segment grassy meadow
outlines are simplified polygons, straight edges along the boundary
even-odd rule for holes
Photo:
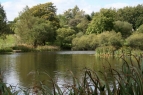
[[[8,35],[7,34],[6,39],[4,39],[0,38],[0,49],[11,47],[12,47],[16,45],[16,37],[13,35]]]

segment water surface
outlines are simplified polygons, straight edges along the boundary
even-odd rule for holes
[[[40,81],[50,80],[50,78],[46,75],[41,72],[45,72],[52,78],[60,84],[67,82],[72,82],[72,78],[70,76],[70,72],[68,71],[72,71],[75,76],[80,79],[82,75],[82,72],[84,68],[89,68],[96,71],[104,71],[103,64],[106,66],[109,66],[108,61],[112,66],[113,68],[118,69],[121,65],[121,60],[120,60],[117,58],[100,58],[95,56],[95,51],[58,51],[54,52],[37,52],[21,53],[17,53],[0,55],[0,66],[4,76],[4,81],[9,84],[17,86],[15,85],[17,85],[21,87],[28,87],[36,80],[42,80]]]

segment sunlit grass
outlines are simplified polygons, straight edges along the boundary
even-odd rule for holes
[[[16,42],[16,39],[14,35],[8,35],[7,34],[6,39],[4,39],[0,38],[0,49],[8,47],[12,47],[15,46]]]

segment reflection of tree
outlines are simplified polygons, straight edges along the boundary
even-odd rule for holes
[[[97,68],[94,66],[95,61],[94,56],[77,54],[79,55],[75,54],[65,54],[57,56],[58,61],[56,62],[58,63],[57,66],[57,70],[66,75],[70,75],[70,71],[69,73],[70,70],[74,75],[75,76],[79,78],[81,78],[81,73],[82,71],[85,67],[93,69],[93,68]],[[71,77],[67,77],[69,76],[65,77],[66,76],[60,77],[63,78],[58,80],[61,80],[65,78],[67,78],[67,80],[70,80]]]
[[[84,54],[57,54],[54,52],[37,52],[33,53],[25,53],[8,55],[0,55],[0,66],[5,68],[6,65],[6,69],[7,68],[5,73],[10,74],[11,74],[10,72],[12,68],[15,69],[17,75],[18,77],[15,77],[18,79],[19,76],[19,80],[22,86],[30,86],[34,79],[41,81],[45,80],[50,80],[50,79],[46,74],[42,74],[36,75],[34,75],[39,73],[37,72],[45,72],[53,79],[55,79],[55,81],[58,81],[58,84],[63,84],[61,83],[67,82],[72,83],[72,74],[69,72],[71,71],[75,77],[81,80],[83,72],[83,69],[86,67],[92,70],[98,71],[107,71],[105,70],[104,70],[103,65],[107,67],[109,66],[108,62],[108,60],[112,67],[112,68],[116,68],[114,69],[120,68],[118,67],[122,65],[118,62],[121,61],[121,60],[109,58],[103,58],[95,57],[94,55]],[[52,87],[52,85],[48,84],[48,87]],[[13,65],[14,67],[14,68],[12,67]],[[48,81],[44,81],[46,82]],[[16,56],[17,55],[19,56]],[[3,57],[4,56],[6,57]]]
[[[8,83],[8,84],[16,86],[19,82],[19,75],[17,75],[17,70],[15,62],[15,58],[18,56],[16,54],[12,55],[8,55],[6,54],[4,55],[0,55],[0,70],[3,77],[2,77],[4,82]]]
[[[16,59],[17,61],[18,66],[19,70],[20,82],[23,83],[24,86],[26,86],[30,85],[33,81],[34,80],[38,80],[36,81],[40,80],[38,81],[47,80],[49,77],[47,75],[43,75],[42,72],[46,72],[51,78],[54,78],[54,71],[56,70],[56,66],[55,62],[56,56],[55,54],[51,54],[46,52],[41,52],[37,53],[27,53],[23,54]],[[40,73],[39,75],[37,74]]]
[[[72,72],[74,76],[80,80],[81,80],[82,76],[83,73],[84,75],[84,68],[89,68],[87,69],[93,70],[97,72],[98,72],[99,76],[101,76],[101,78],[103,78],[99,72],[100,71],[104,72],[108,71],[104,68],[103,69],[103,64],[105,67],[109,67],[109,63],[110,63],[112,67],[116,69],[117,67],[118,66],[122,64],[117,64],[117,60],[119,63],[119,60],[117,59],[108,58],[107,60],[107,58],[103,58],[97,57],[93,55],[85,54],[67,54],[62,55],[58,55],[57,58],[58,59],[57,64],[57,71],[58,71],[61,73],[57,75],[59,82],[59,84],[64,82],[65,81],[72,83],[71,80],[72,82],[72,74],[70,74],[70,70]]]

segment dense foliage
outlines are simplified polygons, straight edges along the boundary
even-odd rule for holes
[[[112,46],[115,48],[119,48],[123,46],[127,46],[129,47],[143,49],[141,45],[142,44],[143,22],[143,5],[139,4],[136,6],[127,6],[123,8],[117,9],[111,8],[107,9],[103,8],[98,12],[93,12],[90,14],[86,14],[84,10],[79,9],[79,7],[77,6],[73,7],[75,8],[68,9],[62,14],[56,14],[57,9],[52,2],[47,2],[49,3],[39,4],[34,6],[30,8],[28,6],[23,9],[20,13],[18,17],[16,17],[13,22],[12,20],[8,25],[7,22],[5,11],[4,11],[2,6],[0,4],[0,24],[1,22],[0,31],[0,35],[5,34],[10,31],[13,30],[17,38],[17,43],[20,44],[32,45],[32,46],[36,47],[39,45],[44,45],[48,44],[57,45],[61,47],[61,48],[66,47],[67,47],[74,50],[93,50],[97,48],[97,47],[108,46]],[[9,26],[11,30],[7,30]]]
[[[135,33],[133,34],[126,39],[127,45],[133,48],[135,48],[143,50],[143,33]]]
[[[115,21],[114,24],[114,29],[116,32],[120,32],[124,38],[125,38],[131,35],[132,33],[132,25],[130,23],[123,21]]]
[[[52,6],[52,3],[45,3],[47,4],[42,4],[35,6],[32,8],[31,9],[27,7],[21,12],[19,17],[16,23],[15,33],[20,37],[20,43],[24,43],[35,46],[36,47],[38,45],[45,45],[46,42],[54,41],[55,39],[56,30],[59,26],[57,20],[55,16],[55,11],[56,13],[54,6]],[[48,11],[45,9],[49,8]],[[41,12],[43,13],[40,13]]]
[[[95,14],[91,22],[88,27],[87,32],[86,30],[87,34],[89,34],[94,33],[99,34],[105,31],[111,31],[113,28],[113,22],[115,17],[115,13],[116,14],[114,9],[101,9],[100,12]]]
[[[57,31],[57,40],[60,44],[61,47],[68,45],[71,45],[72,40],[75,36],[75,30],[74,30],[70,28],[59,28]]]
[[[3,7],[0,3],[0,36],[4,38],[5,36],[5,34],[9,34],[10,32],[10,28],[8,22],[7,24],[7,19],[5,11],[3,8]]]
[[[122,37],[120,33],[117,33],[113,31],[109,32],[110,31],[105,31],[107,32],[104,32],[100,34],[97,35],[95,34],[84,35],[79,37],[77,35],[77,37],[73,39],[72,43],[73,47],[72,49],[75,50],[92,50],[98,48],[96,47],[107,46],[113,46],[117,48],[121,47],[122,45]]]

